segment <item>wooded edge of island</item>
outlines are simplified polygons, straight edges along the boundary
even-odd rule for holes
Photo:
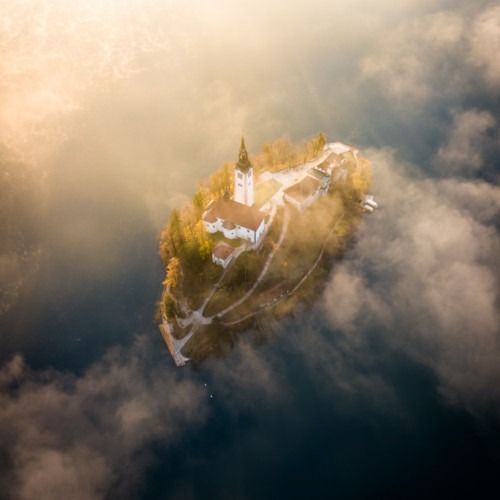
[[[312,139],[296,145],[283,138],[262,146],[259,153],[248,158],[243,138],[240,147],[239,160],[233,165],[226,163],[218,169],[205,181],[199,182],[192,200],[181,209],[172,209],[167,223],[160,235],[159,251],[165,270],[164,287],[157,314],[162,334],[176,364],[181,366],[188,360],[198,364],[211,355],[222,357],[231,351],[239,333],[251,328],[256,342],[264,342],[276,334],[279,319],[294,312],[299,303],[310,307],[334,265],[355,242],[355,234],[363,213],[378,204],[365,204],[372,177],[371,163],[354,148],[341,143],[327,143],[325,135],[321,132]]]

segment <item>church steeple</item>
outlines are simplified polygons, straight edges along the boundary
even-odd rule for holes
[[[252,206],[254,202],[254,192],[253,169],[248,157],[248,155],[243,137],[242,136],[239,154],[239,158],[234,167],[234,200],[245,205]]]
[[[251,166],[250,162],[248,158],[248,154],[246,148],[244,140],[244,138],[242,135],[241,142],[239,153],[239,159],[236,165],[237,168],[244,172],[248,170]]]

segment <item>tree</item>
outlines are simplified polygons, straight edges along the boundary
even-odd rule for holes
[[[326,144],[326,135],[321,131],[320,131],[317,136],[312,139],[311,138],[310,145],[313,158],[314,157],[316,157]]]
[[[288,138],[281,138],[283,139],[278,139],[271,143],[267,143],[262,146],[262,154],[265,160],[264,161],[268,169],[271,169],[277,171],[291,166],[298,161],[299,154],[297,150]]]
[[[165,285],[170,288],[175,288],[179,285],[181,276],[181,272],[180,259],[176,257],[172,257],[169,261],[166,272],[166,279],[164,282]]]
[[[211,195],[215,197],[222,196],[226,190],[232,193],[233,189],[233,174],[229,164],[227,162],[223,167],[214,172],[210,177],[208,181],[208,189]]]
[[[179,255],[183,248],[184,244],[184,240],[181,216],[178,210],[174,208],[171,211],[167,228],[167,238],[166,243],[169,248],[170,256],[175,256]]]
[[[357,166],[352,175],[352,182],[353,188],[357,193],[360,196],[367,193],[371,185],[372,179],[372,171],[370,162],[366,161],[360,161]]]
[[[206,234],[205,228],[203,223],[200,219],[194,227],[194,234],[196,238],[198,254],[201,259],[204,260],[211,255],[212,246],[211,242],[207,239]]]
[[[200,218],[205,208],[206,204],[206,199],[205,192],[204,188],[202,184],[200,184],[196,193],[194,194],[193,199],[193,204],[195,211],[196,218]]]
[[[304,140],[302,140],[298,146],[297,155],[300,159],[301,162],[305,164],[308,161],[310,153],[310,148],[308,147],[308,143]]]
[[[171,321],[175,319],[178,314],[179,310],[177,302],[174,296],[173,297],[170,293],[166,292],[164,296],[164,301],[165,311],[167,318],[167,319]]]
[[[271,168],[274,164],[274,156],[272,146],[270,143],[266,143],[262,145],[261,150],[263,155],[265,159],[264,162],[267,169]]]

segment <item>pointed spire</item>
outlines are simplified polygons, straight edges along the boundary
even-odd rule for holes
[[[238,169],[242,170],[243,171],[248,170],[251,166],[248,158],[248,154],[246,148],[244,140],[244,138],[242,135],[239,153],[239,159],[236,165]]]

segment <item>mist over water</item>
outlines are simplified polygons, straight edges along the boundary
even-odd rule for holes
[[[0,301],[0,434],[3,447],[0,488],[13,498],[323,498],[478,496],[493,483],[500,461],[499,394],[500,361],[499,240],[500,220],[499,157],[500,9],[493,2],[287,2],[225,2],[126,1],[52,2],[1,2],[0,175]],[[251,154],[278,136],[300,141],[322,131],[334,139],[358,146],[374,166],[373,192],[382,209],[364,220],[353,249],[335,267],[314,305],[277,324],[268,344],[258,344],[253,331],[245,332],[228,359],[211,359],[199,368],[175,369],[153,320],[164,274],[157,253],[157,236],[171,209],[188,201],[198,182],[225,161],[235,160],[242,131]]]

